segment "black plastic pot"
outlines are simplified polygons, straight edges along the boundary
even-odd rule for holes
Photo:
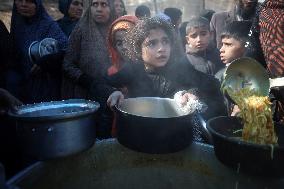
[[[10,112],[9,115],[16,120],[16,128],[19,141],[24,154],[29,157],[41,160],[68,156],[80,152],[89,148],[95,143],[95,118],[94,113],[99,109],[99,103],[80,99],[74,99],[72,100],[49,102],[21,106],[17,112]]]
[[[275,125],[275,129],[278,137],[278,146],[262,145],[247,142],[240,140],[241,132],[235,133],[235,132],[243,127],[240,119],[236,117],[215,117],[217,118],[210,119],[207,124],[208,129],[212,135],[213,139],[214,146],[214,150],[217,157],[220,161],[226,165],[233,167],[235,170],[252,174],[257,175],[273,177],[280,177],[284,176],[284,129],[283,125]]]
[[[156,154],[160,154],[176,152],[182,150],[192,143],[192,126],[191,119],[192,115],[188,115],[182,112],[177,106],[174,100],[166,98],[148,97],[143,97],[139,98],[132,98],[126,99],[120,107],[116,107],[117,117],[117,140],[123,145],[133,150],[141,152]]]

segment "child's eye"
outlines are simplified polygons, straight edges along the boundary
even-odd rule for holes
[[[189,36],[191,37],[189,38],[191,38],[195,39],[197,36],[197,34],[193,34]]]
[[[148,47],[152,47],[156,45],[156,41],[150,41],[146,43],[147,48]]]
[[[201,32],[201,34],[200,32],[201,36],[206,36],[207,34],[207,32]]]
[[[169,44],[170,42],[168,38],[166,38],[162,40],[162,44],[165,45]]]

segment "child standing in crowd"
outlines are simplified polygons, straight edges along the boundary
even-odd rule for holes
[[[120,71],[108,78],[108,82],[117,88],[126,86],[128,90],[128,97],[151,96],[168,97],[172,98],[176,92],[184,90],[187,91],[183,96],[184,99],[193,98],[198,98],[208,105],[208,110],[202,115],[207,119],[226,114],[219,83],[215,78],[195,70],[190,63],[181,63],[181,61],[188,61],[185,57],[179,58],[181,57],[176,47],[175,40],[175,33],[174,29],[169,22],[157,17],[145,19],[137,24],[131,31],[129,35],[128,47],[130,58],[134,63],[125,64]],[[119,103],[123,100],[124,96],[120,91],[114,91],[109,97],[108,101],[109,107]]]
[[[225,68],[221,69],[218,73],[216,73],[215,77],[222,83],[224,79],[224,73],[226,69],[227,66],[229,66],[231,62],[235,60],[244,56],[246,52],[246,43],[248,40],[248,36],[251,24],[251,22],[247,21],[235,21],[227,25],[227,26],[221,35],[222,46],[221,47],[220,52],[220,56],[222,61],[226,66]],[[237,106],[233,104],[226,98],[224,98],[225,103],[227,107],[228,116],[229,115],[235,115],[239,110]]]
[[[219,54],[218,49],[213,47],[209,45],[212,34],[210,31],[210,26],[209,22],[206,18],[200,17],[194,17],[188,21],[186,28],[186,38],[187,42],[186,49],[187,57],[189,61],[194,67],[196,69],[204,73],[208,74],[213,75],[219,70],[223,67]]]
[[[132,29],[138,21],[137,17],[129,15],[125,15],[120,17],[113,22],[109,31],[108,42],[109,40],[109,48],[112,61],[112,65],[108,70],[108,75],[111,75],[115,73],[119,70],[120,70],[122,66],[127,60],[126,49],[125,40],[125,36],[126,36],[128,31]]]
[[[234,21],[228,25],[222,33],[221,36],[222,45],[220,51],[220,56],[223,63],[227,66],[234,60],[240,58],[244,56],[246,52],[246,43],[248,40],[248,36],[251,24],[251,22],[247,21]],[[223,75],[226,69],[227,68],[223,68],[218,73],[217,72],[215,76],[221,83],[223,80]]]

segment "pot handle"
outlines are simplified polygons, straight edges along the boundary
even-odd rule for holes
[[[207,126],[206,122],[202,116],[198,113],[197,112],[196,117],[200,124],[201,125],[202,133],[205,138],[209,144],[213,144],[213,141],[212,136],[208,129],[207,130]]]

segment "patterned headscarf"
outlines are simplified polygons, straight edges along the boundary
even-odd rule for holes
[[[109,50],[111,55],[112,65],[108,70],[108,75],[111,75],[117,72],[121,67],[123,62],[121,62],[121,58],[114,46],[114,36],[115,32],[121,30],[125,30],[127,31],[135,26],[138,20],[139,19],[135,16],[127,15],[120,17],[113,22],[110,28],[109,33],[108,40]]]
[[[263,4],[260,11],[259,20],[258,26],[260,27],[260,33],[259,37],[261,46],[267,65],[271,77],[275,78],[276,77],[283,77],[284,75],[284,37],[283,39],[284,33],[284,0],[277,0],[279,1],[271,0],[266,0]]]
[[[91,8],[92,0],[89,0],[88,8],[79,22],[74,29],[70,36],[69,41],[70,44],[66,52],[63,67],[64,72],[67,77],[76,82],[82,74],[86,74],[94,78],[99,77],[107,72],[107,68],[111,66],[111,62],[107,42],[107,38],[108,30],[115,17],[114,4],[114,0],[107,0],[110,8],[110,16],[109,20],[105,23],[96,23],[95,19],[92,16]],[[63,94],[63,98],[72,98],[76,97],[85,98],[90,98],[88,91],[84,89],[79,85],[70,82],[69,80],[65,79],[63,82],[62,92]]]

